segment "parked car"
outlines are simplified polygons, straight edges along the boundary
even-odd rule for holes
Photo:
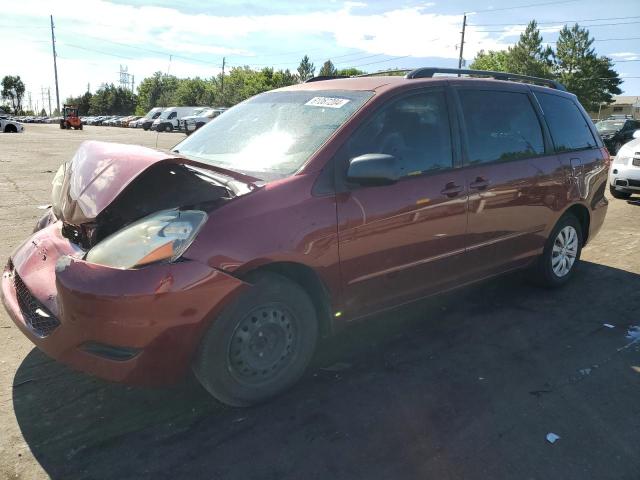
[[[206,124],[214,118],[215,118],[226,110],[226,108],[209,108],[190,116],[187,116],[182,119],[180,123],[180,129],[184,131],[189,135]]]
[[[0,116],[0,132],[5,133],[22,133],[24,130],[24,126],[19,121],[12,120],[5,116]]]
[[[179,123],[182,118],[193,114],[199,107],[191,107],[188,106],[184,107],[171,107],[164,110],[153,122],[150,129],[160,132],[169,131],[169,132],[179,128],[180,123]]]
[[[435,76],[439,73],[469,73],[450,69],[418,69],[401,76],[346,78],[309,82],[260,94],[232,108],[179,143],[171,153],[135,146],[90,141],[83,143],[73,159],[61,166],[53,181],[53,206],[39,222],[34,233],[12,254],[1,281],[4,305],[20,330],[45,353],[73,367],[110,380],[138,384],[167,384],[178,380],[192,367],[201,384],[218,400],[239,407],[266,400],[292,385],[305,370],[319,337],[337,332],[352,320],[516,269],[529,269],[531,277],[547,287],[561,287],[573,278],[583,246],[597,234],[605,218],[608,152],[575,96],[553,81],[500,73],[500,80]]]
[[[633,140],[624,144],[619,150],[612,163],[609,175],[609,186],[611,195],[615,198],[620,199],[628,199],[633,193],[640,194],[640,130],[636,130],[633,135]]]
[[[640,128],[640,122],[632,119],[613,119],[611,120],[604,120],[596,123],[596,127],[600,136],[611,153],[612,155],[616,155],[622,146],[627,142],[633,139],[633,133]]]
[[[155,107],[148,112],[145,116],[136,122],[135,127],[138,128],[142,128],[146,131],[150,129],[154,121],[160,116],[164,109],[160,107]]]

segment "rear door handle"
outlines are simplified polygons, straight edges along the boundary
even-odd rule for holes
[[[451,198],[452,198],[458,195],[463,191],[463,187],[459,185],[456,185],[455,182],[448,182],[443,190],[441,190],[441,194],[445,195]]]
[[[473,189],[479,190],[483,190],[487,189],[491,182],[483,177],[478,176],[475,180],[469,184],[469,187]]]

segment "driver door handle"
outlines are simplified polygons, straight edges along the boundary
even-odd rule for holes
[[[459,185],[456,185],[455,182],[451,181],[446,184],[444,189],[442,191],[441,189],[441,194],[449,197],[452,198],[458,195],[463,191],[463,187]]]

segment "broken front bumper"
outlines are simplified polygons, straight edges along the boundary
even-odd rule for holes
[[[236,278],[201,263],[187,260],[170,264],[157,264],[138,269],[124,270],[92,264],[81,260],[82,251],[63,236],[58,221],[36,233],[18,248],[9,261],[2,277],[1,287],[3,303],[15,323],[28,338],[49,356],[74,368],[109,380],[134,384],[157,385],[175,382],[185,374],[209,322],[246,284]]]

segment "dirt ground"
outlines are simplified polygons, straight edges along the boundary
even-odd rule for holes
[[[624,338],[628,327],[640,324],[640,201],[612,200],[602,233],[583,251],[583,263],[572,283],[560,291],[544,291],[529,285],[523,272],[428,300],[357,324],[336,338],[323,342],[308,374],[293,390],[261,407],[235,410],[215,403],[191,377],[173,388],[145,389],[112,384],[69,370],[44,356],[18,331],[2,308],[0,316],[0,478],[39,479],[167,478],[248,479],[640,479],[640,345]],[[25,134],[0,135],[0,260],[4,263],[13,249],[28,235],[42,211],[36,207],[49,202],[50,180],[61,162],[70,158],[82,139],[98,139],[171,148],[183,135],[89,126],[82,131],[62,131],[52,125],[27,125]],[[544,440],[550,431],[562,437],[553,445]]]

